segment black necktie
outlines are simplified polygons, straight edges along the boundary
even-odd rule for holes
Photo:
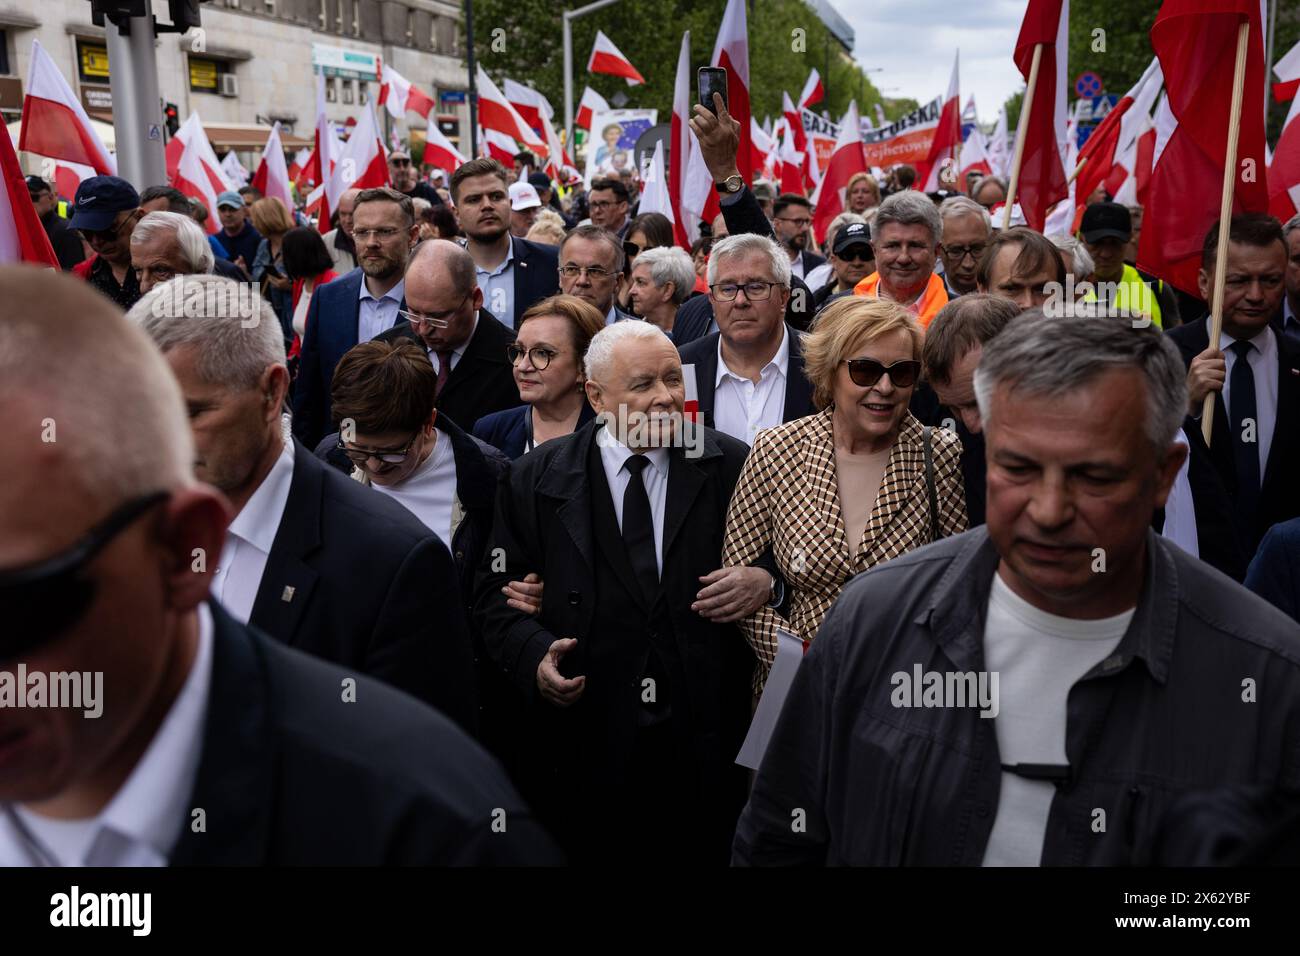
[[[1259,457],[1259,431],[1254,374],[1248,358],[1254,346],[1250,342],[1238,341],[1229,346],[1236,356],[1230,376],[1231,409],[1230,414],[1239,511],[1242,517],[1253,524],[1260,490],[1261,480]]]
[[[649,462],[645,455],[633,454],[624,462],[624,467],[629,473],[629,482],[624,493],[621,531],[632,567],[649,605],[654,603],[659,589],[659,576],[656,552],[653,521],[650,503],[643,479],[643,472]]]

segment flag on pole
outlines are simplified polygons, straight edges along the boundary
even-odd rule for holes
[[[502,88],[507,100],[525,121],[529,127],[540,135],[546,135],[542,124],[553,119],[554,113],[550,103],[542,93],[526,85],[504,77]]]
[[[217,197],[224,189],[214,181],[209,168],[203,161],[201,150],[194,144],[180,150],[176,172],[170,176],[170,184],[192,200],[202,203],[209,213],[203,224],[208,234],[216,234],[222,227],[217,211]],[[200,128],[199,135],[207,141]]]
[[[675,77],[673,107],[670,125],[670,139],[668,181],[669,197],[674,225],[674,242],[688,251],[698,235],[698,220],[688,218],[682,211],[682,200],[684,189],[684,176],[686,169],[686,141],[695,139],[689,128],[692,100],[691,89],[690,34],[687,30],[682,37]]]
[[[999,110],[998,120],[993,135],[988,144],[988,151],[993,174],[1000,177],[1005,177],[1008,172],[1007,167],[1011,159],[1012,152],[1008,134],[1008,124],[1005,106]]]
[[[326,100],[324,88],[324,74],[316,75],[316,117],[314,149],[310,166],[304,170],[304,177],[313,178],[318,185],[309,198],[307,205],[309,209],[316,207],[318,230],[322,233],[330,231],[331,218],[338,205],[340,191],[335,186],[333,175],[337,159],[342,151],[337,142],[326,112]]]
[[[288,166],[288,173],[292,182],[296,185],[301,181],[304,172],[308,166],[312,157],[312,149],[305,147],[297,152]]]
[[[656,141],[655,149],[642,183],[638,214],[657,212],[667,217],[669,221],[675,223],[675,215],[665,175],[663,151],[663,141]]]
[[[436,108],[433,100],[385,62],[381,68],[381,83],[379,95],[379,103],[386,106],[390,114],[396,119],[402,120],[408,110],[424,117]]]
[[[1286,102],[1292,100],[1300,89],[1300,44],[1297,44],[1273,66],[1273,71],[1279,82],[1273,83],[1273,92],[1275,99],[1279,102]]]
[[[428,125],[426,131],[426,144],[421,163],[450,171],[453,171],[468,160],[439,129],[433,113],[428,116]]]
[[[574,121],[575,127],[590,130],[591,122],[593,114],[609,111],[610,107],[606,100],[589,87],[585,87],[577,114]]]
[[[1291,218],[1300,208],[1300,97],[1294,97],[1275,150],[1273,160],[1268,172],[1270,199],[1270,212],[1284,222]],[[1283,85],[1300,84],[1300,44],[1296,44],[1274,67],[1274,73]]]
[[[334,167],[333,178],[337,196],[348,189],[362,189],[386,186],[389,182],[385,148],[382,141],[372,102],[367,103],[343,150]]]
[[[800,96],[799,103],[801,107],[808,108],[824,99],[824,88],[818,70],[812,68]]]
[[[1158,58],[1154,58],[1138,81],[1116,104],[1092,133],[1078,153],[1078,162],[1085,163],[1077,178],[1078,188],[1075,193],[1081,204],[1086,202],[1088,196],[1100,185],[1109,181],[1116,163],[1135,148],[1138,136],[1149,122],[1150,115],[1163,84],[1163,76]]]
[[[291,212],[294,207],[290,181],[280,137],[280,124],[276,120],[269,135],[258,167],[252,179],[252,186],[259,190],[264,196],[279,198]]]
[[[728,0],[713,52],[711,65],[727,69],[728,111],[740,124],[740,140],[737,162],[740,175],[750,184],[753,180],[750,94],[750,71],[745,0]],[[716,193],[711,206],[717,207]]]
[[[0,139],[0,173],[3,177],[4,187],[0,191],[0,263],[27,263],[56,269],[60,267],[45,229],[41,222],[30,197],[11,137],[6,132]]]
[[[778,173],[779,188],[780,192],[793,192],[801,195],[805,193],[805,185],[804,158],[803,153],[796,149],[793,135],[790,130],[788,120],[783,116],[778,125],[781,135],[779,149],[780,165]]]
[[[478,96],[478,108],[479,122],[484,131],[495,131],[523,143],[536,154],[545,155],[548,151],[547,145],[539,135],[533,131],[500,91],[480,63],[477,67],[476,81]],[[511,157],[519,150],[515,149],[511,151]]]
[[[840,123],[840,132],[831,158],[814,195],[813,230],[816,241],[820,243],[825,241],[827,229],[834,218],[846,209],[845,194],[850,179],[858,173],[867,171],[858,111],[855,103],[851,101],[849,109]]]
[[[513,137],[507,135],[495,129],[481,129],[480,143],[482,152],[486,156],[497,159],[509,168],[512,164],[515,155],[518,150],[518,145]]]
[[[882,128],[888,125],[888,121],[882,105],[879,101],[874,105],[874,109],[877,121],[877,128]]]
[[[1030,0],[1016,44],[1014,61],[1028,82],[1035,48],[1041,46],[1042,50],[1036,86],[1025,133],[1016,200],[1030,226],[1041,231],[1049,208],[1067,196],[1067,176],[1061,159],[1067,136],[1067,68],[1069,7],[1068,0]]]
[[[1239,26],[1243,21],[1251,24],[1242,101],[1248,106],[1241,113],[1237,163],[1244,168],[1235,176],[1234,212],[1268,210],[1269,192],[1265,162],[1265,135],[1262,111],[1252,107],[1263,99],[1265,76],[1260,10],[1258,0],[1165,0],[1151,30],[1151,40],[1164,74],[1169,108],[1176,122],[1161,149],[1158,121],[1157,158],[1154,166],[1138,254],[1138,267],[1188,292],[1197,293],[1203,240],[1220,215]]]
[[[960,160],[958,174],[958,186],[961,193],[966,191],[967,175],[972,172],[977,172],[989,176],[992,172],[992,166],[988,151],[986,138],[977,125],[966,139],[960,154]]]
[[[244,186],[249,181],[249,172],[242,164],[233,148],[221,159],[220,166],[227,179],[238,186]]]
[[[100,175],[117,175],[116,160],[100,139],[84,109],[53,61],[37,40],[33,40],[32,56],[22,111],[18,150],[34,152],[46,157],[65,160],[92,167]]]
[[[959,51],[955,58],[949,84],[930,151],[918,172],[918,179],[923,185],[923,192],[933,192],[950,186],[951,182],[945,180],[945,167],[950,177],[957,164],[958,155],[962,142],[959,91]]]
[[[182,154],[191,149],[195,151],[197,162],[216,193],[235,190],[241,185],[228,177],[222,164],[217,158],[197,112],[192,112],[167,145],[165,152],[165,161],[169,180],[176,177]]]
[[[587,67],[588,72],[615,76],[624,78],[629,86],[639,85],[645,82],[644,78],[606,35],[598,29]]]

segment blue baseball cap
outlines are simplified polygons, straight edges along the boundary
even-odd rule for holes
[[[224,206],[235,208],[243,208],[245,204],[243,198],[238,192],[232,191],[226,191],[219,194],[216,205],[218,209]]]
[[[67,225],[71,228],[95,232],[108,230],[119,213],[123,211],[137,209],[140,203],[139,195],[134,187],[126,180],[115,176],[95,176],[82,181],[76,192],[73,214]]]

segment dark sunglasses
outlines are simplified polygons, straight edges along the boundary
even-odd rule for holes
[[[64,552],[27,567],[0,571],[0,617],[5,623],[0,640],[0,662],[15,660],[49,642],[77,623],[93,602],[98,586],[85,573],[86,567],[114,538],[154,506],[170,497],[170,492],[159,491],[124,503]]]
[[[875,386],[885,373],[889,374],[892,384],[899,388],[906,388],[915,384],[920,372],[920,362],[913,360],[902,361],[886,366],[874,359],[846,359],[851,380],[860,387],[867,388]]]
[[[845,262],[869,262],[874,261],[875,257],[873,247],[859,245],[850,247],[839,253],[836,253],[837,258]]]

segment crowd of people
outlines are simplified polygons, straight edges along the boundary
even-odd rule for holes
[[[250,188],[217,197],[220,232],[205,233],[201,207],[172,188],[100,176],[82,182],[65,221],[48,183],[27,183],[67,275],[0,269],[9,318],[0,325],[0,469],[0,601],[18,620],[0,658],[33,671],[104,673],[102,718],[54,708],[0,711],[0,865],[627,863],[1034,865],[1223,862],[1228,849],[1268,846],[1279,795],[1300,786],[1300,221],[1238,214],[1206,234],[1199,290],[1177,290],[1134,266],[1140,212],[1095,195],[1072,236],[997,227],[1008,184],[983,176],[958,193],[924,194],[908,166],[855,177],[821,243],[813,237],[811,200],[738,175],[738,123],[697,106],[691,119],[722,210],[688,252],[661,213],[640,213],[630,170],[564,196],[547,175],[476,158],[431,183],[401,150],[389,154],[390,185],[345,192],[332,223],[318,224]],[[804,652],[757,772],[736,762],[785,640]],[[1219,229],[1228,230],[1221,336],[1209,341]],[[1213,397],[1210,440],[1200,419]]]

